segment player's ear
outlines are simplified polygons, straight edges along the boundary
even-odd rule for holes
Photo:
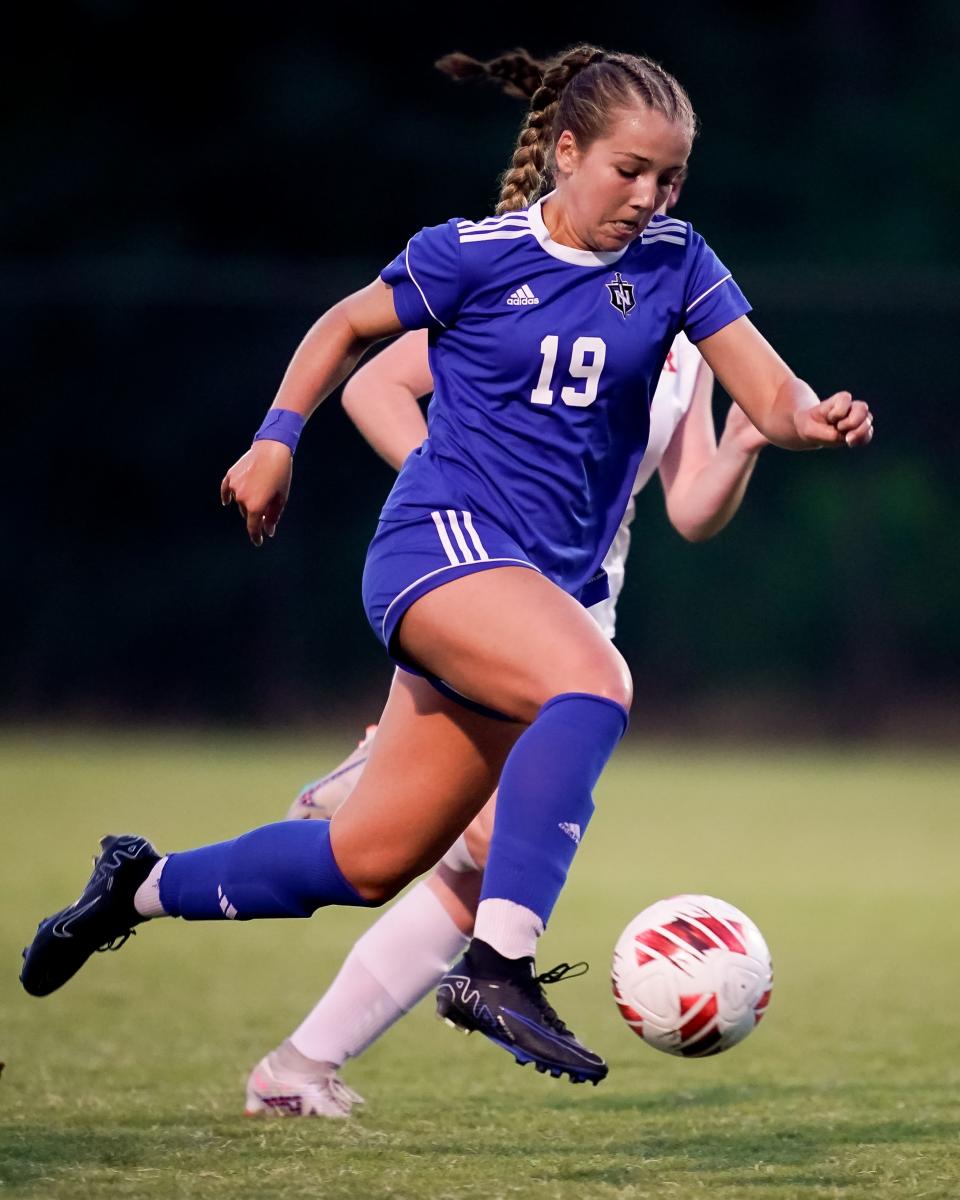
[[[569,175],[575,170],[580,158],[579,148],[574,134],[569,130],[564,130],[556,141],[554,156],[558,173],[564,175]]]

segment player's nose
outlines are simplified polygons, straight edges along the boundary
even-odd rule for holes
[[[630,199],[631,204],[636,210],[653,211],[658,201],[656,180],[650,177],[638,176],[635,182]]]

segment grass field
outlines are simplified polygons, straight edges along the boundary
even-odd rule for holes
[[[540,965],[589,958],[591,974],[557,988],[559,1012],[611,1062],[610,1078],[596,1090],[538,1077],[480,1039],[459,1037],[434,1020],[428,1001],[344,1074],[368,1099],[361,1116],[348,1122],[247,1120],[241,1116],[245,1073],[258,1057],[287,1033],[318,994],[369,915],[325,909],[309,922],[188,926],[168,920],[145,929],[118,954],[99,957],[60,993],[41,1001],[25,997],[16,981],[20,949],[38,918],[77,894],[100,832],[132,828],[170,849],[210,841],[278,816],[300,782],[335,761],[344,745],[244,738],[8,737],[0,739],[4,903],[0,909],[0,1060],[0,1195],[45,1197],[243,1198],[597,1197],[789,1200],[869,1196],[873,1200],[960,1197],[960,870],[960,760],[928,753],[740,752],[625,745],[600,785],[597,815],[542,948]],[[697,1062],[668,1058],[642,1046],[622,1022],[609,996],[608,961],[618,931],[641,906],[678,890],[716,893],[743,908],[761,925],[774,954],[777,978],[768,1018],[753,1037],[729,1054]]]

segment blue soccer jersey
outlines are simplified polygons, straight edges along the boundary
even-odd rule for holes
[[[393,289],[396,312],[406,329],[428,328],[435,392],[428,413],[429,438],[406,461],[380,516],[383,522],[404,521],[427,509],[467,510],[501,527],[545,575],[575,595],[597,572],[624,514],[647,442],[650,405],[669,346],[680,330],[697,343],[750,310],[729,272],[687,222],[655,216],[641,236],[621,251],[598,253],[557,244],[549,236],[538,202],[529,209],[477,222],[454,220],[419,232],[380,276]]]

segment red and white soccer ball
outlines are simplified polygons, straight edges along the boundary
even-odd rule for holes
[[[627,1024],[648,1044],[663,1052],[686,1057],[705,1057],[722,1052],[742,1041],[759,1023],[768,1005],[772,988],[772,965],[768,948],[758,928],[744,913],[722,900],[702,895],[681,895],[652,904],[631,921],[615,945],[612,976],[614,998]]]

